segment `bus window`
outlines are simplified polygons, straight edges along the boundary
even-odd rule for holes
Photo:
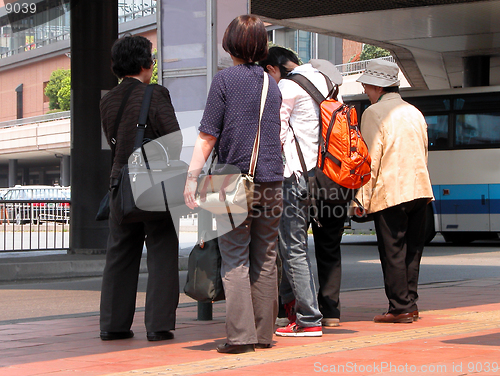
[[[453,106],[453,110],[466,111],[486,111],[500,107],[500,93],[496,92],[492,92],[485,94],[474,94],[462,95],[454,99]]]
[[[449,112],[451,108],[451,100],[448,98],[423,97],[422,97],[407,97],[409,98],[404,98],[406,101],[418,108],[421,112],[425,113],[440,112]]]
[[[457,114],[456,121],[455,141],[457,146],[470,145],[477,145],[475,146],[500,144],[500,113],[492,113],[488,114]]]
[[[429,149],[442,149],[448,147],[448,115],[426,115],[425,119],[428,125]]]

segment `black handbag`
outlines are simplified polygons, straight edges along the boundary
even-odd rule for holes
[[[110,210],[109,205],[109,191],[108,191],[103,198],[100,203],[99,208],[97,214],[95,218],[96,221],[106,220],[109,219]]]
[[[221,257],[217,238],[205,241],[207,232],[203,232],[199,244],[196,244],[189,255],[187,279],[184,289],[185,294],[201,303],[209,303],[225,299],[221,275]]]

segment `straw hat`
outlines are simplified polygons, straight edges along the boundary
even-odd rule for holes
[[[384,60],[375,60],[368,63],[365,71],[356,81],[362,83],[380,87],[384,87],[399,86],[400,82],[398,78],[399,69],[397,64]]]

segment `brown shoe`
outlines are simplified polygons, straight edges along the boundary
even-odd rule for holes
[[[419,316],[419,312],[420,311],[416,310],[412,312],[413,316],[413,321],[417,321],[420,317]]]
[[[373,318],[374,322],[379,323],[412,323],[413,321],[413,312],[409,312],[411,313],[404,313],[398,314],[386,313],[382,315],[378,315]]]
[[[255,346],[254,344],[232,345],[226,343],[217,346],[217,351],[220,353],[241,354],[240,353],[254,352],[255,350]]]

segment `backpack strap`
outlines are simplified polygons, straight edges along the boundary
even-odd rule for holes
[[[339,91],[338,85],[333,86],[331,80],[324,73],[320,72],[325,78],[327,85],[328,90],[328,94],[326,98],[323,95],[310,80],[301,74],[292,74],[287,76],[286,79],[289,79],[295,82],[309,94],[318,105],[325,100],[329,98],[333,98],[336,99]]]
[[[317,190],[315,177],[309,177],[305,161],[299,142],[290,123],[289,126],[292,131],[294,138],[298,155],[302,170],[302,174],[305,180],[308,190],[308,198],[305,203],[310,206],[313,210],[309,214],[313,220],[314,220],[318,227],[323,227],[318,218],[317,201],[313,193]]]

